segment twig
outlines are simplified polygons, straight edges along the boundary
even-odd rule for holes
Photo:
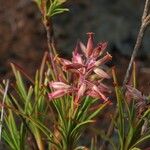
[[[41,6],[40,9],[43,16],[43,23],[45,27],[47,36],[47,41],[49,52],[53,53],[51,52],[54,50],[55,44],[54,31],[52,22],[52,18],[48,16],[47,15],[46,11],[47,7],[47,3],[46,0],[42,0],[41,2]]]
[[[51,19],[47,19],[44,21],[44,25],[46,30],[47,38],[47,42],[49,51],[55,53],[53,51],[55,47],[55,40],[53,27],[52,20]]]
[[[46,11],[47,7],[46,6],[46,0],[42,0],[41,7],[40,9],[42,13],[43,17],[43,23],[45,27],[46,31],[47,39],[47,43],[49,52],[50,60],[52,67],[53,70],[55,75],[57,76],[55,64],[54,66],[54,58],[56,54],[56,47],[55,42],[54,31],[52,22],[52,18],[47,16]]]
[[[50,60],[52,67],[53,70],[56,77],[57,77],[57,70],[56,72],[57,69],[54,63],[54,58],[56,55],[56,47],[54,33],[53,26],[51,18],[50,19],[46,19],[44,22],[45,27],[47,35],[47,43],[49,51]]]
[[[123,92],[125,92],[125,86],[127,83],[130,77],[130,75],[132,67],[133,62],[135,58],[136,57],[139,50],[141,46],[143,40],[144,34],[148,25],[150,24],[150,14],[148,14],[149,12],[150,0],[146,0],[143,13],[141,23],[140,29],[138,34],[137,38],[133,51],[128,67],[124,78],[123,85]],[[112,137],[111,136],[114,130],[114,124],[112,120],[110,124],[110,125],[106,134],[108,137]],[[104,141],[101,146],[100,149],[100,150],[104,150],[106,149],[106,145],[109,143],[106,141]],[[114,119],[116,119],[118,115],[118,110],[117,108],[114,114]]]
[[[1,138],[2,132],[2,126],[4,114],[4,103],[6,98],[9,85],[9,80],[7,80],[5,88],[2,102],[1,111],[0,124],[0,142],[1,140],[2,136]]]
[[[142,18],[141,22],[142,21],[141,25],[137,38],[135,46],[130,60],[125,76],[123,83],[123,87],[126,85],[129,79],[132,67],[133,62],[137,54],[139,49],[140,49],[144,35],[145,31],[147,27],[150,23],[150,14],[148,14],[150,2],[149,0],[146,0],[144,9]]]

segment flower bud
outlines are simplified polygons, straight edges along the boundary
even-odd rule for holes
[[[49,86],[55,89],[68,89],[72,86],[66,84],[62,82],[51,82],[50,81]]]
[[[94,46],[93,37],[94,33],[92,32],[87,33],[88,35],[88,40],[87,44],[86,53],[88,57],[92,54]]]

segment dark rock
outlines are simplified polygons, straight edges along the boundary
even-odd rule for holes
[[[58,41],[60,48],[65,50],[65,51],[70,53],[77,38],[85,38],[85,33],[89,31],[95,32],[97,40],[103,40],[108,41],[111,45],[115,45],[118,50],[123,54],[130,55],[133,49],[136,39],[140,25],[140,21],[144,5],[144,1],[134,0],[125,0],[127,1],[121,0],[96,0],[88,1],[84,0],[80,1],[74,1],[68,5],[70,12],[63,14],[61,18],[58,16],[54,19],[56,26],[56,32],[58,28],[60,32],[56,33],[57,38],[58,36]],[[150,33],[148,30],[143,43],[142,50],[142,54],[150,55],[150,48],[149,39]],[[59,38],[62,33],[67,35],[68,39],[65,38],[65,42]]]

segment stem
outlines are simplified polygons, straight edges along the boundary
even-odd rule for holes
[[[49,19],[47,19],[46,16],[43,22],[46,30],[47,38],[47,43],[49,52],[50,60],[52,67],[53,70],[56,78],[57,78],[57,69],[55,64],[54,63],[54,58],[56,55],[56,47],[54,33],[53,26],[51,18]]]
[[[44,22],[44,24],[46,31],[47,39],[47,43],[49,51],[50,52],[52,52],[52,54],[55,54],[55,50],[54,52],[55,48],[55,40],[53,27],[52,20],[50,19],[46,19],[42,22]]]
[[[47,16],[47,0],[41,0],[41,4],[39,8],[41,12],[42,16],[42,20],[46,30],[47,37],[47,41],[49,52],[51,52],[53,50],[54,46],[54,32],[52,22],[52,18]]]
[[[137,40],[132,54],[129,64],[127,69],[123,83],[123,87],[125,87],[125,86],[129,80],[132,68],[133,61],[135,60],[135,56],[136,57],[139,50],[141,46],[144,34],[144,33],[146,29],[146,28],[145,24],[143,24],[140,29],[140,30],[138,34]]]
[[[125,86],[127,83],[130,77],[130,75],[132,67],[133,62],[141,46],[143,40],[144,34],[148,25],[150,24],[150,14],[148,14],[150,7],[149,9],[150,1],[150,0],[146,0],[143,13],[142,17],[142,21],[139,32],[137,38],[133,51],[128,67],[124,78],[123,85],[123,93],[125,93]],[[114,130],[114,125],[113,120],[112,120],[109,127],[107,133],[105,134],[109,137],[111,137],[112,134]],[[104,141],[101,146],[100,149],[101,150],[105,150],[108,143],[107,141]],[[118,115],[118,108],[117,108],[114,114],[114,119],[115,121]]]

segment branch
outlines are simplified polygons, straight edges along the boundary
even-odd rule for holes
[[[53,27],[52,20],[51,19],[47,19],[44,21],[44,25],[46,30],[47,37],[47,41],[49,52],[52,52],[52,54],[55,54],[54,50],[55,48],[55,39]]]
[[[148,14],[150,2],[149,0],[146,0],[144,9],[143,13],[141,26],[137,37],[136,44],[135,44],[133,52],[128,66],[125,76],[123,83],[123,87],[125,87],[125,86],[129,80],[132,67],[133,62],[135,58],[136,57],[139,50],[141,46],[143,39],[145,31],[147,27],[150,23],[150,14]]]

